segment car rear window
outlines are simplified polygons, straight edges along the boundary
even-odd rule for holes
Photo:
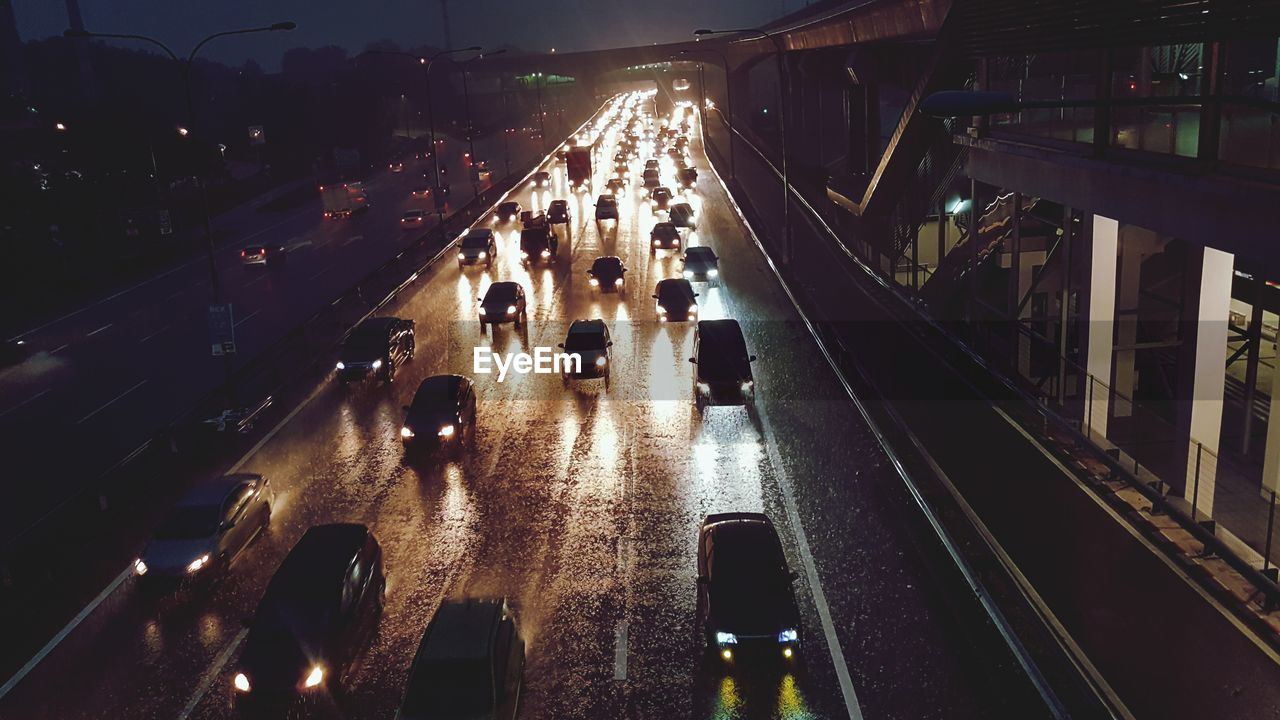
[[[494,700],[492,681],[487,663],[480,661],[454,661],[425,662],[422,667],[416,668],[404,701],[404,709],[415,716],[430,717],[455,718],[478,716],[491,709]]]

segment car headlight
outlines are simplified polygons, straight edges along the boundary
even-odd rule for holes
[[[381,368],[383,364],[381,360],[376,360],[372,362],[371,367],[372,369],[376,370]]]
[[[722,645],[737,644],[738,641],[735,634],[726,632],[718,632],[715,633],[716,643]]]
[[[520,253],[520,255],[522,259],[526,259],[529,257],[527,252],[526,252],[522,250]]]
[[[543,250],[540,254],[542,258],[549,258],[551,254],[549,250]]]
[[[406,426],[402,426],[400,433],[402,438],[414,438],[415,434],[412,429]]]
[[[659,304],[656,307],[657,314],[664,315],[668,312],[665,307]]]
[[[482,251],[478,253],[477,258],[481,260],[483,260],[487,258],[487,253],[483,251]]]
[[[598,281],[596,278],[592,277],[593,278],[589,278],[589,284],[594,287],[594,286],[598,286]]]
[[[686,278],[691,278],[695,275],[694,274],[691,270],[684,270],[682,275]]]
[[[441,427],[441,428],[438,432],[438,436],[443,438],[447,438],[452,437],[455,433],[455,428],[453,424],[449,424]]]
[[[238,673],[234,676],[233,683],[235,689],[240,692],[250,692],[251,686],[248,677],[243,673]]]
[[[689,314],[696,314],[698,310],[698,306],[695,304],[693,304],[689,306],[688,310]]]
[[[716,269],[711,269],[707,271],[707,276],[711,278],[714,278],[718,276],[718,270]]]
[[[744,392],[750,392],[753,388],[753,381],[749,380],[742,382],[741,389]]]
[[[134,565],[134,569],[136,574],[140,576],[145,575],[148,571],[148,567],[145,562],[141,559],[136,559]]]
[[[480,306],[479,309],[479,315],[483,315],[482,316],[486,314],[486,310],[484,306]]]
[[[661,246],[662,242],[660,239],[656,238],[653,241],[653,245],[656,246]]]
[[[337,370],[343,370],[345,369],[345,365],[343,362],[339,361],[338,363],[337,361],[336,366],[335,366]]]
[[[615,286],[622,286],[624,281],[623,278],[619,277],[620,278],[616,278],[614,282]]]
[[[798,633],[797,629],[792,628],[790,629],[785,629],[778,633],[777,639],[779,643],[798,642]]]
[[[458,255],[458,259],[461,260],[465,260],[465,254],[459,251]]]
[[[510,315],[515,313],[517,309],[515,305],[509,305],[506,309],[506,314]]]
[[[605,366],[606,362],[606,358],[602,356],[597,358],[595,362],[596,366],[601,367]]]
[[[698,382],[697,387],[698,391],[705,394],[710,392],[710,384],[703,382]]]
[[[321,684],[324,679],[324,669],[317,665],[312,667],[304,681],[304,687],[309,688],[313,688]]]
[[[187,571],[190,573],[195,573],[205,566],[210,561],[210,554],[205,554],[192,561],[187,567]]]

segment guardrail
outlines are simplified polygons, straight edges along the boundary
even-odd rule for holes
[[[192,473],[220,471],[218,465],[250,442],[251,431],[293,386],[318,381],[338,347],[359,323],[379,312],[456,246],[458,235],[519,187],[549,158],[549,154],[526,163],[448,215],[443,222],[423,232],[413,242],[234,372],[233,382],[239,398],[254,398],[244,405],[245,413],[233,408],[229,420],[235,432],[214,432],[205,420],[224,416],[226,390],[220,386],[168,420],[146,441],[21,532],[8,539],[0,556],[0,598],[6,598],[28,582],[50,577],[54,568],[61,566],[56,557],[90,541],[103,529],[104,510],[127,502],[140,492],[137,486],[162,474],[186,476]],[[569,135],[574,137],[598,116],[612,97],[599,106]],[[128,482],[140,475],[144,482]]]

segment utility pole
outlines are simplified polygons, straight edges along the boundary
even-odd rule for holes
[[[453,49],[450,21],[448,11],[448,0],[440,0],[442,16],[444,43],[444,49],[448,51]]]

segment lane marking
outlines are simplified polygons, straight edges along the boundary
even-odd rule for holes
[[[140,340],[140,343],[145,343],[151,339],[165,332],[172,327],[172,324],[168,324],[157,330],[147,335]]]
[[[81,424],[95,416],[111,405],[124,397],[148,382],[148,380],[144,379],[121,393],[87,415],[78,420],[76,424]]]
[[[195,692],[189,699],[178,717],[182,720],[186,720],[197,706],[230,659],[235,650],[244,640],[248,632],[248,628],[242,628],[217,655],[212,665],[205,671]]]
[[[51,392],[51,388],[48,388],[24,400],[1,412],[0,413],[0,418],[19,409],[45,395]]]
[[[314,274],[309,277],[307,281],[312,281],[318,278],[322,275],[329,271],[330,267],[325,267],[325,268]]]
[[[65,349],[71,345],[69,343],[65,343],[58,347],[51,351],[50,350],[50,355],[55,355]]]
[[[85,338],[91,337],[104,331],[112,327],[113,323],[108,323],[108,324],[86,334]]]
[[[339,247],[345,247],[355,242],[360,241],[364,239],[364,235],[356,235],[340,243]]]
[[[627,677],[627,667],[628,621],[624,619],[617,624],[615,631],[614,681],[625,681]]]
[[[243,317],[239,321],[234,322],[233,327],[237,327],[251,319],[263,311],[260,308]]]
[[[52,638],[31,659],[0,687],[0,700],[4,697],[15,687],[64,639],[108,597],[133,573],[133,569],[130,565],[121,573]]]

